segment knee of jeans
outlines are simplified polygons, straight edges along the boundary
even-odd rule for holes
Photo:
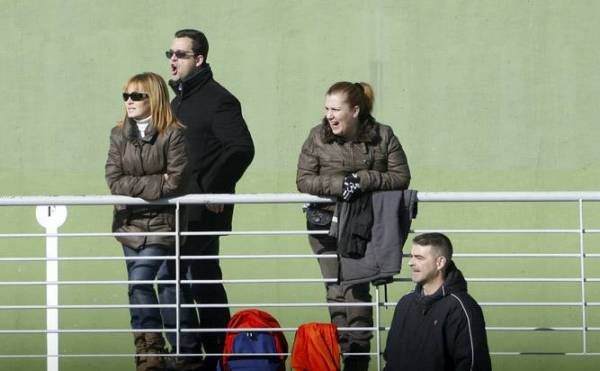
[[[157,290],[159,295],[161,296],[165,296],[174,295],[175,291],[175,285],[171,284],[159,284],[161,283],[157,284]]]
[[[167,280],[171,276],[170,271],[170,270],[167,265],[167,261],[160,266],[160,267],[157,272],[156,277],[159,280]]]
[[[142,294],[154,294],[154,288],[152,285],[148,284],[130,284],[128,290],[129,296],[132,296]]]

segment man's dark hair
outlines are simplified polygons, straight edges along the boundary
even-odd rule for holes
[[[412,243],[421,246],[430,246],[438,252],[440,256],[444,256],[448,262],[452,259],[453,249],[452,243],[448,237],[441,233],[434,232],[432,233],[425,233],[415,236]]]
[[[174,36],[177,38],[181,38],[186,37],[192,39],[192,49],[195,55],[196,56],[201,55],[204,57],[204,61],[206,62],[209,48],[209,44],[207,39],[203,32],[193,29],[184,29],[176,32]]]

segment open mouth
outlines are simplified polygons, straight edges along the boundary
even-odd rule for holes
[[[171,75],[175,76],[177,73],[177,66],[175,64],[171,64]]]

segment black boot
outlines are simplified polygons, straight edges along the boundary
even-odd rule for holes
[[[370,357],[368,356],[348,356],[344,358],[343,363],[344,367],[343,368],[344,371],[368,371],[369,367]]]

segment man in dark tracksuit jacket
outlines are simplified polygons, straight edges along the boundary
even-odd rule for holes
[[[208,50],[208,41],[202,32],[195,30],[181,30],[176,33],[170,49],[166,53],[170,63],[171,75],[170,84],[176,95],[171,104],[177,118],[186,128],[186,134],[190,180],[186,188],[187,194],[212,193],[234,193],[236,184],[250,164],[254,156],[254,144],[243,117],[239,100],[213,79],[211,68],[206,62]],[[186,205],[189,231],[230,231],[232,222],[233,204]],[[227,304],[227,297],[222,283],[209,284],[191,284],[186,291],[187,300],[192,300],[199,304]],[[183,260],[181,272],[193,280],[222,280],[222,273],[217,259],[206,260]],[[182,255],[219,255],[219,236],[188,236],[181,250]],[[230,317],[229,308],[199,308],[199,327],[206,328],[225,328]],[[224,333],[199,333],[204,353],[221,353],[224,341]],[[204,360],[206,369],[215,369],[218,357],[209,357]]]
[[[386,362],[385,371],[407,370],[436,371],[464,370],[469,371],[482,371],[492,370],[487,343],[484,318],[480,307],[467,292],[467,284],[462,274],[451,259],[452,247],[450,240],[444,235],[439,233],[427,233],[414,237],[409,265],[412,271],[412,280],[417,283],[415,291],[403,297],[396,307],[384,354]]]

